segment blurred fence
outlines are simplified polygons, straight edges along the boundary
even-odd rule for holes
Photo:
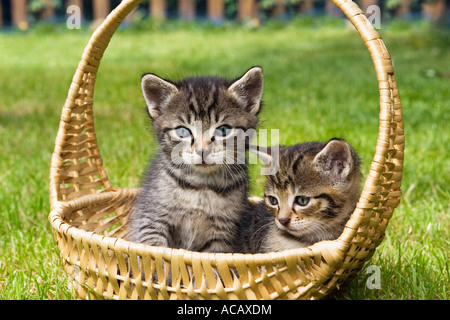
[[[334,16],[342,16],[341,12],[328,0],[144,0],[126,19],[131,20],[138,11],[145,16],[155,17],[163,19],[175,19],[193,20],[204,19],[219,23],[228,20],[238,20],[242,21],[251,20],[288,18],[296,15],[307,14],[324,14]],[[60,21],[67,17],[67,8],[74,5],[79,8],[83,21],[89,22],[104,19],[111,10],[119,4],[121,0],[0,0],[0,26],[12,26],[22,29],[27,29],[29,25],[41,21]],[[370,5],[378,5],[382,13],[392,17],[420,17],[430,20],[444,20],[449,18],[450,0],[355,0],[365,12]]]

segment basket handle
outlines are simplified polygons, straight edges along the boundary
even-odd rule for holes
[[[375,153],[368,176],[365,181],[361,195],[355,210],[338,240],[344,251],[349,249],[357,232],[365,233],[358,229],[362,226],[369,228],[368,220],[376,216],[379,221],[377,228],[377,236],[373,236],[370,240],[372,247],[376,247],[384,236],[384,231],[390,218],[400,201],[405,141],[404,136],[404,125],[400,99],[391,58],[381,37],[368,20],[363,11],[352,0],[331,0],[347,17],[355,27],[367,48],[370,54],[374,65],[379,86],[380,101],[379,130]],[[360,254],[358,260],[363,261],[371,256],[372,250],[367,250],[365,255]],[[365,237],[361,237],[359,241],[363,242]]]
[[[50,177],[50,196],[51,208],[55,207],[58,201],[70,200],[87,194],[96,193],[100,189],[111,190],[113,189],[103,165],[95,133],[92,107],[95,81],[100,62],[112,36],[124,18],[143,0],[124,0],[114,9],[94,32],[85,48],[75,73],[63,108],[58,132],[55,143],[55,147],[51,162]]]

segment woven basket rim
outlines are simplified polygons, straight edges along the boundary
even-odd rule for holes
[[[140,189],[134,188],[121,189],[117,188],[112,191],[102,191],[101,193],[85,195],[78,198],[64,202],[60,202],[50,213],[49,220],[53,229],[60,230],[65,234],[75,239],[82,239],[91,243],[104,244],[111,250],[118,250],[124,252],[139,252],[142,254],[159,255],[164,259],[170,261],[171,257],[181,255],[185,256],[187,265],[190,263],[190,256],[194,255],[198,258],[209,261],[212,265],[216,265],[217,257],[223,259],[229,257],[230,267],[236,267],[232,264],[234,259],[243,260],[251,256],[258,266],[258,259],[263,266],[269,256],[272,263],[284,263],[286,255],[292,256],[294,255],[303,258],[309,257],[313,260],[319,250],[320,251],[325,247],[336,250],[336,256],[322,256],[327,264],[332,265],[336,264],[340,259],[344,249],[338,239],[334,240],[326,240],[318,242],[310,246],[284,250],[279,252],[257,253],[252,254],[235,252],[229,253],[218,253],[200,252],[177,248],[153,246],[147,244],[134,242],[121,238],[102,235],[92,231],[87,231],[76,227],[65,221],[64,222],[63,213],[68,212],[75,212],[91,204],[107,201],[112,199],[125,190],[136,194]]]

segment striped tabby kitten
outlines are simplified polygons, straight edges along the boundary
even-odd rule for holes
[[[287,147],[279,147],[279,169],[276,174],[266,176],[264,201],[253,207],[254,213],[246,216],[240,227],[239,238],[240,247],[238,251],[246,253],[269,252],[308,246],[323,240],[330,240],[338,238],[355,207],[358,200],[361,175],[359,167],[360,161],[356,153],[348,143],[340,139],[332,139],[326,144],[315,142],[309,142]],[[258,155],[267,162],[275,159],[261,151],[257,151]]]
[[[241,77],[233,81],[215,77],[201,77],[187,78],[176,83],[164,80],[152,74],[145,74],[142,79],[142,88],[154,130],[157,136],[160,148],[148,171],[131,216],[129,237],[131,241],[166,247],[181,248],[193,251],[220,252],[232,252],[236,238],[237,223],[247,211],[248,184],[247,161],[237,161],[236,145],[226,148],[226,144],[237,139],[240,133],[256,127],[258,120],[257,115],[260,110],[263,84],[262,69],[254,66]]]

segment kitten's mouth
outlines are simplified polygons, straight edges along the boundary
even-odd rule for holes
[[[215,165],[214,163],[210,164],[206,163],[203,159],[201,164],[197,164],[195,165],[196,167],[209,168],[214,166]]]
[[[196,164],[197,167],[206,167],[209,165],[203,160],[201,164]]]
[[[279,229],[283,230],[295,235],[297,233],[301,233],[305,231],[307,229],[304,227],[293,227],[290,223],[286,225],[283,225],[277,221],[277,225]]]

